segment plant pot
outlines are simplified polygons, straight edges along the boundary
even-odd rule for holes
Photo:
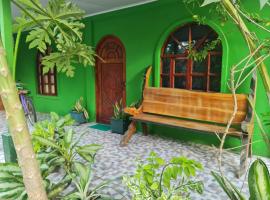
[[[129,123],[130,125],[130,120],[122,119],[113,119],[112,117],[111,122],[111,130],[113,133],[124,134],[128,129]]]
[[[70,114],[72,118],[73,119],[74,119],[77,124],[82,124],[87,122],[87,120],[86,120],[83,112],[79,113],[75,111],[71,111]]]
[[[16,163],[17,161],[17,156],[13,141],[11,135],[8,133],[3,133],[2,136],[3,149],[4,151],[5,162],[12,162]]]

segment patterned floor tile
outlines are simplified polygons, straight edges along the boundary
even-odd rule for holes
[[[92,186],[95,186],[107,180],[111,180],[108,187],[102,190],[102,193],[106,195],[111,196],[116,199],[122,200],[131,199],[126,187],[122,183],[122,176],[128,174],[133,174],[136,168],[136,160],[140,159],[144,160],[148,156],[151,151],[155,151],[162,157],[168,160],[172,157],[177,156],[184,156],[198,161],[202,163],[204,167],[204,171],[198,174],[199,179],[203,180],[205,186],[205,190],[203,196],[195,194],[192,195],[192,199],[198,200],[203,199],[208,200],[227,200],[226,194],[222,191],[211,175],[211,171],[217,171],[218,167],[217,160],[218,149],[215,147],[169,139],[155,136],[144,136],[141,134],[136,134],[131,140],[127,147],[120,147],[119,144],[121,137],[121,135],[111,133],[110,131],[98,131],[89,127],[92,123],[74,127],[77,137],[82,133],[86,133],[81,140],[80,145],[92,143],[101,144],[103,148],[98,152],[94,166],[94,174]],[[240,188],[242,187],[243,181],[243,177],[240,179],[235,178],[235,173],[239,165],[239,155],[231,152],[225,152],[223,156],[224,165],[223,168],[224,174]],[[4,113],[0,111],[0,133],[3,133],[7,131],[7,126]],[[2,143],[0,138],[0,161],[4,162]],[[247,184],[245,180],[244,185],[243,192],[248,194]],[[270,167],[270,159],[263,158],[267,163]],[[45,119],[47,115],[39,115],[39,118]]]

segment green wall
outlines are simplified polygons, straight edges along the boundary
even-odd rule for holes
[[[170,32],[182,24],[192,21],[192,16],[186,10],[183,4],[178,0],[159,0],[158,2],[114,12],[86,18],[83,20],[86,25],[84,32],[84,42],[95,47],[102,38],[108,35],[113,35],[118,37],[123,43],[126,49],[126,57],[127,105],[137,100],[141,93],[141,84],[143,71],[147,66],[152,64],[154,68],[152,75],[153,85],[158,87],[159,83],[159,74],[160,64],[159,57],[161,47]],[[36,52],[27,50],[27,45],[23,44],[20,49],[19,64],[17,71],[17,78],[28,84],[32,92],[37,110],[41,112],[55,111],[64,114],[69,112],[73,103],[79,96],[83,96],[87,101],[87,107],[90,112],[91,119],[95,121],[95,71],[94,67],[83,68],[79,66],[73,79],[66,78],[64,75],[58,75],[59,97],[43,97],[36,94],[36,74],[35,58]],[[209,25],[218,32],[222,40],[223,50],[222,83],[221,92],[228,92],[226,81],[228,79],[230,67],[235,64],[248,55],[248,49],[240,33],[234,24],[230,22],[222,24],[213,13],[209,14],[208,7],[205,7],[193,12],[202,15],[210,16]],[[218,140],[215,136],[208,134],[199,134],[195,132],[157,127],[151,126],[151,132],[183,140],[196,141],[201,143],[214,144],[218,144]],[[261,80],[259,78],[258,95],[256,109],[259,114],[269,111],[269,107],[265,95]],[[257,142],[254,146],[254,153],[262,155],[270,155],[263,142]],[[239,93],[248,93],[249,89],[249,79],[239,90]],[[226,142],[226,147],[231,147],[240,144],[238,140],[231,139]],[[245,5],[246,9],[259,9],[259,4],[249,1],[250,3]],[[257,126],[254,135],[254,140],[262,140]],[[256,30],[260,38],[265,38],[268,36],[262,32]],[[270,12],[270,9],[264,9],[264,13]],[[250,27],[255,30],[253,26]]]
[[[81,96],[85,97],[86,87],[85,80],[85,68],[81,67],[77,67],[75,73],[77,74],[72,78],[68,78],[63,74],[57,74],[57,88],[58,96],[43,96],[38,94],[37,79],[37,57],[36,59],[37,51],[35,50],[29,50],[27,45],[20,45],[19,51],[18,55],[19,55],[17,64],[16,75],[16,80],[25,84],[25,87],[31,91],[31,95],[34,101],[35,106],[37,111],[42,112],[49,112],[53,111],[57,112],[61,114],[67,114],[71,109],[77,99]],[[22,37],[25,41],[25,32]]]

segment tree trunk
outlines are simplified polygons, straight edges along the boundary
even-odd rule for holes
[[[234,18],[235,22],[237,22],[238,28],[239,28],[247,43],[250,49],[250,53],[252,54],[256,51],[257,47],[256,42],[253,40],[252,35],[239,13],[232,3],[231,0],[222,0],[221,2],[229,14]],[[261,54],[259,50],[258,52],[254,54],[254,59],[257,60],[256,64],[259,64],[259,68],[258,68],[263,81],[264,87],[266,91],[268,99],[268,103],[270,104],[270,80],[267,68],[264,62],[260,62],[262,61],[259,59],[257,59],[261,57]]]
[[[18,95],[15,82],[10,73],[7,62],[6,57],[1,38],[0,39],[0,92],[6,113],[6,117],[8,121],[9,128],[15,147],[18,159],[18,162],[21,168],[23,175],[23,179],[27,194],[30,200],[48,200],[44,187],[43,182],[40,171],[39,165],[35,157],[35,154],[33,150],[30,133],[29,132],[22,106],[18,97]]]

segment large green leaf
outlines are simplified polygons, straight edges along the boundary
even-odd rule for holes
[[[61,150],[61,149],[53,140],[45,138],[42,137],[37,135],[34,135],[32,136],[34,140],[36,140],[41,144],[45,146],[54,148],[55,149]]]
[[[76,151],[82,158],[91,163],[94,161],[95,156],[97,152],[97,151],[101,149],[101,146],[97,144],[89,144],[91,145],[80,146],[76,148]]]
[[[28,35],[26,41],[30,43],[28,48],[36,48],[44,54],[48,46],[54,46],[53,53],[42,60],[45,60],[41,63],[45,66],[44,73],[48,72],[52,68],[56,67],[58,72],[62,72],[70,77],[74,76],[75,67],[74,64],[79,63],[85,66],[94,66],[94,58],[95,54],[91,47],[82,43],[82,30],[85,26],[80,20],[85,13],[73,3],[67,2],[64,0],[49,0],[47,6],[43,7],[39,0],[13,0],[11,1],[25,12],[23,15],[16,19],[16,23],[14,27],[14,31],[23,30],[31,30]]]
[[[67,188],[71,182],[73,177],[73,175],[71,174],[66,176],[62,179],[62,180],[55,184],[54,184],[50,187],[50,191],[48,193],[48,197],[51,199],[53,199],[59,195],[63,190]]]
[[[26,194],[22,175],[21,170],[18,164],[16,163],[0,163],[0,199],[7,199],[22,200],[26,200],[27,198],[27,194]]]
[[[80,187],[83,188],[87,188],[87,190],[88,190],[87,186],[89,181],[90,181],[91,175],[91,165],[83,164],[85,163],[76,162],[75,165],[75,169],[77,176],[79,180]]]
[[[20,166],[19,168],[18,164],[14,163],[0,163],[0,172],[5,172],[16,173],[20,173],[21,171]]]
[[[257,159],[257,160],[253,162],[249,170],[248,179],[250,194],[250,200],[270,200],[270,177],[269,172],[266,165],[261,159]]]

